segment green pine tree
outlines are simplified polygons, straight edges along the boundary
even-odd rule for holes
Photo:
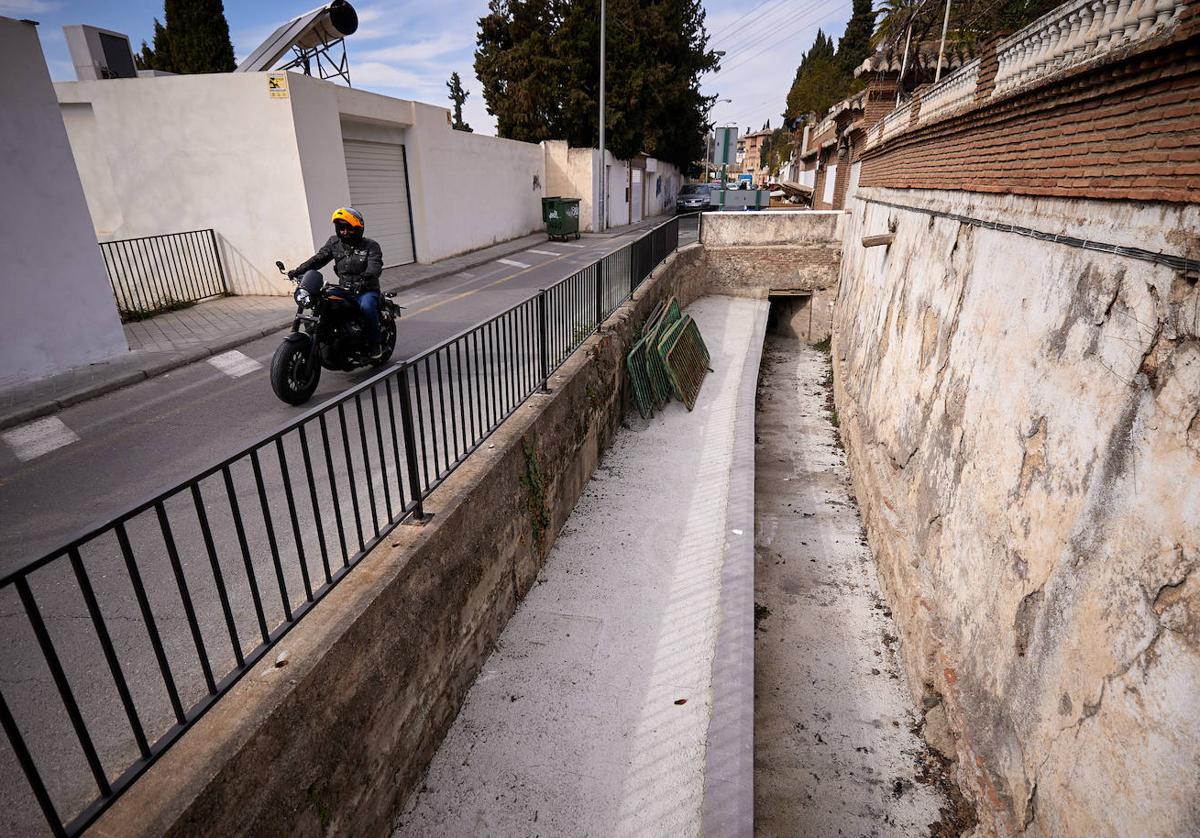
[[[455,70],[446,84],[450,92],[449,98],[453,104],[453,129],[468,132],[473,132],[472,128],[462,120],[462,108],[466,98],[471,94],[463,88],[459,74]]]
[[[871,0],[853,0],[853,10],[845,32],[839,42],[836,57],[842,71],[847,77],[852,78],[854,70],[869,56],[872,50],[871,40],[875,26],[875,17]]]
[[[489,113],[496,115],[498,135],[521,140],[565,139],[575,147],[593,147],[598,143],[599,31],[599,1],[589,0],[489,0],[489,14],[480,19],[475,64]],[[701,0],[607,0],[606,74],[606,146],[620,159],[644,152],[685,168],[703,153],[704,116],[712,100],[699,92],[699,75],[717,67],[718,57],[708,48]]]
[[[176,72],[188,74],[199,73],[230,72],[237,67],[221,0],[165,0],[165,27],[170,46],[170,56]]]
[[[169,39],[165,28],[156,17],[154,20],[153,47],[148,46],[146,41],[142,40],[140,53],[135,56],[135,62],[138,70],[157,70],[167,72],[177,72],[171,55]]]
[[[832,39],[819,29],[813,46],[803,55],[791,88],[787,96],[785,119],[792,121],[805,116],[818,119],[827,111],[829,107],[843,98],[848,86],[848,79],[836,58]]]

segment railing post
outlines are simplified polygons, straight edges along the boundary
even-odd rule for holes
[[[628,259],[626,260],[629,268],[629,279],[628,283],[629,289],[629,296],[632,297],[636,287],[634,278],[636,273],[635,266],[635,244],[631,243],[627,245],[628,251]]]
[[[538,307],[540,342],[539,363],[541,384],[539,391],[543,393],[549,393],[548,381],[549,369],[548,324],[547,299],[545,290],[539,290],[538,299]]]
[[[406,455],[407,472],[411,495],[415,504],[414,520],[424,523],[428,519],[423,508],[423,494],[420,483],[417,459],[417,451],[408,374],[409,366],[406,362],[399,368],[399,397],[402,419],[402,429]]]
[[[213,254],[217,267],[223,292],[227,295],[230,293],[227,280],[218,246],[218,243],[214,229],[209,229],[210,236],[213,250]]]
[[[603,302],[603,295],[602,291],[603,287],[604,259],[603,258],[596,264],[595,279],[595,291],[596,325],[599,328],[604,319]]]

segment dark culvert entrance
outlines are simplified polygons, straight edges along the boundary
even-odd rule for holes
[[[828,335],[828,323],[821,324],[821,318],[814,315],[815,309],[812,291],[773,290],[769,294],[770,309],[767,328],[769,334],[780,337],[800,340],[812,344],[821,340]]]

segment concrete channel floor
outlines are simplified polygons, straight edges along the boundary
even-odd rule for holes
[[[906,836],[958,834],[954,807],[947,798],[946,762],[928,749],[915,731],[918,718],[897,657],[897,630],[884,601],[852,493],[844,453],[838,445],[829,403],[828,360],[823,353],[800,342],[771,334],[765,342],[760,371],[756,419],[755,723],[755,834],[762,836]]]
[[[675,402],[647,422],[635,417],[621,430],[554,544],[537,582],[510,621],[430,767],[426,779],[398,821],[395,836],[680,836],[700,834],[705,790],[705,759],[713,702],[712,683],[725,557],[752,553],[727,546],[730,539],[752,539],[752,521],[729,518],[735,447],[753,427],[737,420],[739,402],[752,399],[753,387],[741,385],[756,372],[742,370],[754,337],[762,335],[768,303],[755,300],[708,296],[690,307],[713,357],[694,412]]]

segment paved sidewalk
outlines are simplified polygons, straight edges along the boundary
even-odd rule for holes
[[[711,353],[711,368],[692,413],[675,401],[648,422],[631,416],[635,427],[621,429],[563,527],[534,586],[508,624],[397,827],[394,838],[455,835],[664,836],[749,835],[752,819],[752,714],[753,506],[745,483],[753,484],[754,393],[768,302],[713,295],[690,306]]]
[[[130,352],[111,360],[82,367],[37,381],[0,389],[0,429],[8,428],[228,350],[290,326],[296,307],[289,296],[236,296],[207,301],[179,311],[165,313],[146,320],[125,324],[124,329]],[[406,290],[499,259],[545,242],[546,235],[540,232],[430,264],[411,264],[384,270],[381,283],[385,290]],[[601,234],[583,234],[583,239],[601,239],[659,224],[669,217],[661,216]]]

